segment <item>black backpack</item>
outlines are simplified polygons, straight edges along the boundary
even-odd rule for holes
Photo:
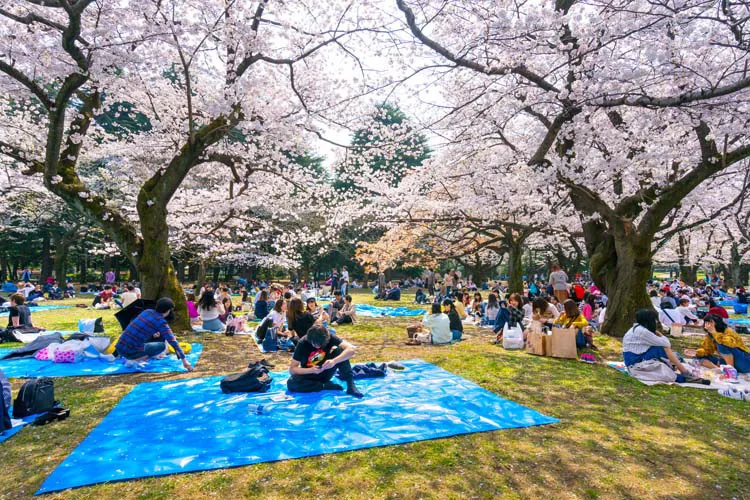
[[[256,363],[243,372],[229,375],[220,381],[220,386],[223,393],[249,392],[265,392],[271,387],[271,380],[267,368],[258,363]]]
[[[22,418],[30,415],[47,412],[55,406],[54,395],[54,388],[53,379],[46,377],[40,377],[29,380],[23,384],[13,404],[13,418]]]

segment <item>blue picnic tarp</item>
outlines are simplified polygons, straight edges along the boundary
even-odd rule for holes
[[[272,385],[268,393],[223,394],[219,388],[220,376],[138,384],[45,480],[37,494],[99,483],[231,467],[433,439],[471,433],[549,424],[559,421],[499,396],[463,378],[421,360],[403,361],[405,371],[388,373],[387,377],[357,381],[365,397],[360,400],[338,391],[302,394],[293,393],[284,401],[288,372],[272,373]]]

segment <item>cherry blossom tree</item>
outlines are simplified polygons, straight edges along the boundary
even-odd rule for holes
[[[146,299],[166,295],[175,299],[180,328],[188,328],[185,300],[170,261],[169,226],[187,226],[169,219],[171,205],[184,182],[192,176],[200,183],[198,170],[222,168],[224,178],[244,192],[242,200],[253,199],[251,206],[220,214],[234,220],[258,213],[248,225],[256,234],[269,233],[272,221],[256,208],[272,202],[279,178],[285,178],[285,153],[306,150],[304,132],[317,130],[314,115],[326,120],[336,105],[360,89],[343,84],[345,78],[328,70],[331,60],[356,66],[356,59],[344,43],[368,32],[367,19],[349,2],[316,3],[312,10],[304,1],[279,3],[222,1],[150,0],[139,2],[95,2],[91,0],[4,0],[0,2],[0,34],[5,42],[0,50],[0,94],[8,111],[0,116],[0,150],[6,162],[22,165],[28,175],[43,177],[45,187],[106,232],[138,270]],[[134,121],[136,113],[144,115],[149,126],[132,134],[115,133],[96,119],[103,114]],[[206,229],[202,212],[185,215]]]
[[[399,72],[444,81],[443,101],[434,105],[432,128],[454,144],[492,135],[505,144],[517,160],[562,183],[580,217],[593,279],[611,298],[603,331],[621,336],[631,324],[636,309],[650,306],[644,285],[651,272],[654,237],[688,195],[706,181],[750,156],[748,137],[749,58],[747,5],[743,2],[694,0],[679,2],[643,2],[611,3],[569,0],[535,3],[445,0],[395,0],[414,43]],[[398,50],[403,54],[406,43],[399,43]]]

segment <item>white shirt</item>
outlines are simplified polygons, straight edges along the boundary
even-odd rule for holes
[[[347,281],[349,280],[349,274],[348,270],[344,270],[341,276],[342,280]]]
[[[661,298],[657,296],[655,297],[651,297],[650,299],[654,308],[657,310],[660,310]]]
[[[685,306],[680,306],[676,308],[676,311],[678,311],[682,314],[683,318],[686,318],[694,321],[698,321],[699,318],[693,313],[689,307]]]
[[[684,317],[680,311],[676,309],[670,309],[666,310],[658,309],[659,319],[661,323],[668,328],[674,324],[685,325],[686,323]]]
[[[599,325],[603,325],[603,324],[605,320],[606,311],[606,307],[603,307],[600,312],[598,318]]]
[[[432,336],[432,342],[435,344],[439,344],[450,343],[452,340],[452,334],[450,328],[450,321],[447,315],[442,313],[438,314],[432,314],[428,313],[424,317],[422,322],[424,326],[430,328]]]
[[[269,314],[269,315],[272,319],[273,325],[275,327],[279,327],[279,328],[283,327],[286,317],[284,313],[277,312],[274,308]]]
[[[120,298],[122,302],[122,307],[125,308],[136,300],[137,300],[137,293],[128,291],[121,294]]]
[[[532,309],[532,305],[530,303],[523,305],[524,317],[526,319],[530,319],[532,316],[533,311]]]
[[[644,327],[640,325],[636,324],[627,332],[623,338],[622,346],[623,352],[630,352],[634,354],[644,354],[650,347],[657,346],[667,348],[672,347],[669,339],[663,336],[659,336]]]
[[[24,286],[21,290],[25,298],[28,298],[28,296],[30,292],[35,290],[35,287],[31,285],[27,285],[29,286]]]
[[[215,306],[207,310],[202,307],[198,307],[198,311],[203,321],[208,321],[216,319],[222,314],[226,313],[222,304],[217,303]]]

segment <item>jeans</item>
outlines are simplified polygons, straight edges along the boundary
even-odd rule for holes
[[[733,355],[734,359],[734,366],[738,373],[750,373],[750,354],[738,348],[731,348],[717,343],[717,347],[720,354],[727,355]],[[726,363],[722,356],[709,356],[707,357],[698,357],[698,359],[704,359],[710,361],[716,365],[725,365]]]
[[[288,390],[292,392],[318,392],[323,390],[326,383],[330,382],[338,369],[341,380],[348,382],[353,380],[351,364],[349,360],[346,360],[329,369],[316,374],[298,375],[293,375],[288,379],[287,384]],[[332,350],[328,359],[332,359],[342,353],[343,349],[339,346]]]
[[[458,330],[451,330],[452,336],[452,340],[455,341],[461,340],[462,336],[462,332]]]
[[[623,360],[626,366],[631,366],[643,361],[652,359],[661,360],[666,360],[668,363],[668,357],[663,347],[657,346],[651,346],[646,352],[639,354],[635,354],[631,352],[623,352]]]
[[[224,330],[224,324],[217,318],[209,320],[204,320],[202,326],[203,329],[215,332]]]
[[[149,342],[144,345],[144,351],[139,353],[129,354],[122,354],[122,357],[129,360],[141,358],[145,356],[152,358],[157,356],[163,352],[166,348],[165,342]]]

